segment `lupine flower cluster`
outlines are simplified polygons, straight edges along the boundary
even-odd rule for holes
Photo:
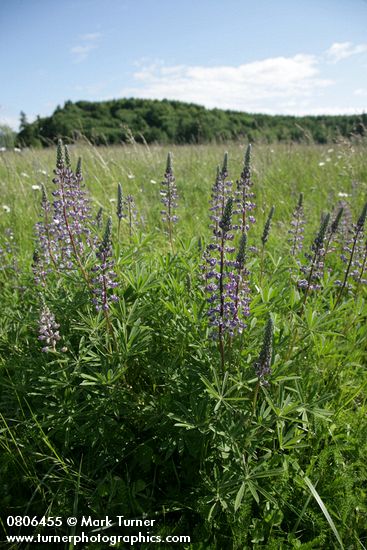
[[[318,291],[321,287],[320,283],[324,273],[324,264],[325,250],[324,246],[326,233],[330,218],[330,213],[323,215],[318,233],[311,247],[311,253],[305,254],[308,264],[299,268],[305,274],[307,278],[298,281],[298,287],[306,290],[306,296],[309,291]]]
[[[116,277],[116,274],[113,270],[114,262],[112,258],[112,245],[111,241],[112,225],[112,220],[109,216],[107,223],[103,239],[99,246],[96,256],[99,261],[93,266],[92,270],[94,274],[94,278],[92,279],[93,291],[93,302],[97,311],[107,311],[109,308],[109,301],[115,302],[119,299],[114,293],[110,294],[108,290],[116,288],[119,284],[115,281]]]
[[[42,183],[42,191],[41,210],[43,220],[36,223],[35,228],[36,241],[38,244],[39,249],[37,248],[34,253],[32,267],[34,274],[36,284],[40,284],[45,287],[46,275],[52,271],[52,265],[57,268],[57,258],[56,241],[57,237],[55,224],[53,223],[51,207],[44,185]]]
[[[257,360],[254,364],[254,368],[257,376],[260,382],[264,385],[268,385],[268,381],[266,379],[271,373],[271,367],[273,344],[274,323],[270,316],[265,327],[264,334],[263,342],[261,350]]]
[[[218,231],[219,224],[223,216],[226,203],[228,199],[232,194],[232,182],[228,178],[228,153],[225,152],[222,168],[217,167],[217,174],[215,183],[212,189],[210,204],[210,210],[211,214],[210,217],[211,221],[210,228],[214,231]]]
[[[209,296],[207,300],[209,306],[208,315],[210,325],[216,329],[212,332],[212,336],[222,338],[225,333],[232,337],[236,332],[241,332],[245,326],[243,318],[249,315],[249,290],[247,282],[248,272],[245,267],[245,259],[246,237],[241,238],[237,259],[232,259],[236,248],[227,244],[234,239],[231,222],[232,218],[233,198],[228,198],[218,230],[214,230],[214,242],[208,245],[205,260],[208,265],[204,266],[206,283],[205,289]]]
[[[71,170],[69,152],[67,147],[63,150],[61,141],[59,141],[57,151],[57,160],[53,182],[57,187],[52,193],[54,200],[51,206],[48,200],[45,191],[43,191],[42,204],[43,220],[36,225],[37,249],[36,260],[34,267],[37,282],[43,281],[53,263],[58,270],[72,270],[78,265],[84,273],[81,259],[85,252],[94,246],[94,241],[89,228],[90,212],[89,202],[82,186],[81,160],[79,159],[75,173]]]
[[[42,342],[44,346],[41,351],[43,352],[55,351],[57,343],[60,339],[59,329],[60,325],[56,322],[54,314],[50,310],[45,304],[41,311],[38,326],[39,324],[39,333],[38,340]]]
[[[331,224],[327,229],[326,239],[325,252],[325,256],[330,252],[336,250],[333,246],[335,239],[336,241],[337,233],[343,214],[345,208],[340,207],[337,212]]]
[[[253,185],[251,177],[251,162],[252,146],[249,144],[246,151],[243,168],[240,178],[237,182],[236,199],[236,209],[233,214],[239,214],[240,218],[240,228],[242,233],[249,230],[251,223],[255,223],[255,218],[251,213],[256,207],[254,200],[255,195],[251,189]]]
[[[364,206],[356,224],[353,224],[350,233],[350,238],[345,244],[341,258],[347,265],[343,282],[337,280],[336,284],[342,288],[350,286],[348,284],[348,277],[352,277],[357,283],[367,284],[367,281],[364,277],[367,259],[367,242],[365,236],[364,227],[367,215],[367,202]]]
[[[263,247],[265,247],[265,245],[268,240],[270,231],[271,223],[275,209],[275,208],[276,207],[272,206],[264,226],[263,233],[261,239]]]
[[[119,234],[121,220],[125,219],[127,222],[129,230],[129,236],[131,240],[131,238],[135,227],[138,226],[138,215],[134,199],[132,195],[128,194],[124,200],[123,196],[122,189],[120,182],[118,185],[117,203],[117,207],[116,212],[118,219],[118,232]]]
[[[176,213],[178,195],[172,165],[172,157],[171,153],[168,153],[165,175],[160,192],[161,198],[161,202],[165,208],[160,211],[162,217],[162,221],[168,225],[168,232],[170,241],[172,242],[172,224],[176,223],[178,220]]]
[[[102,225],[103,211],[103,207],[100,207],[97,213],[95,222],[96,222],[97,229],[101,229]]]
[[[288,232],[290,236],[288,241],[291,246],[291,254],[294,258],[300,250],[301,251],[303,247],[304,233],[304,224],[305,226],[303,203],[303,193],[300,193],[299,198],[297,205],[292,214],[292,219],[290,224],[291,228]]]

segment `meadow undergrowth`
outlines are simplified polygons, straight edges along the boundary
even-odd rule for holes
[[[157,518],[156,534],[190,534],[188,549],[301,548],[364,548],[366,544],[367,423],[366,408],[367,377],[366,232],[367,169],[364,143],[337,143],[331,148],[308,146],[258,146],[251,148],[230,143],[222,165],[222,146],[174,147],[170,154],[161,147],[128,146],[96,149],[87,144],[58,149],[55,175],[53,171],[55,151],[25,151],[0,155],[0,278],[1,300],[0,333],[0,461],[2,518],[11,515],[47,516],[116,515]],[[13,532],[2,519],[3,537]],[[66,525],[55,532],[70,534]],[[84,548],[106,548],[93,543]]]

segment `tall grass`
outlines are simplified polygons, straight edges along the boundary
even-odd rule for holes
[[[92,218],[103,206],[103,223],[94,236],[101,242],[109,215],[113,219],[111,238],[119,301],[109,303],[108,324],[103,311],[96,311],[87,286],[77,273],[49,273],[45,288],[33,285],[34,224],[41,218],[42,183],[51,194],[55,150],[0,154],[1,228],[0,404],[0,470],[3,486],[1,507],[5,515],[69,516],[74,515],[146,517],[157,518],[157,534],[190,534],[192,548],[365,548],[366,544],[366,418],[367,310],[365,285],[349,283],[339,298],[335,281],[344,277],[345,269],[337,240],[329,249],[317,291],[305,291],[296,284],[309,262],[303,253],[311,250],[322,219],[342,201],[348,202],[355,223],[366,201],[367,175],[364,144],[341,143],[327,148],[311,146],[260,146],[253,149],[253,190],[256,195],[256,222],[248,233],[246,262],[251,299],[248,327],[240,334],[223,338],[223,356],[219,353],[217,341],[210,338],[201,268],[206,245],[210,243],[209,198],[224,148],[217,146],[178,146],[171,149],[179,198],[172,248],[160,216],[159,192],[166,166],[167,148],[156,146],[99,147],[79,145],[69,151],[73,160],[83,157],[84,178],[92,203]],[[61,338],[48,353],[42,353],[37,324],[44,300],[54,316]],[[123,196],[132,195],[142,223],[133,235],[122,218],[118,240],[117,191],[120,182]],[[301,192],[306,223],[303,250],[293,256],[289,237],[290,221]],[[229,177],[235,181],[241,173],[246,147],[229,143]],[[274,213],[263,243],[263,230],[273,205]],[[260,361],[266,362],[266,380],[258,376]],[[84,265],[87,273],[95,261],[92,252]],[[4,535],[15,532],[3,523]],[[57,532],[70,534],[65,525]],[[9,227],[15,235],[9,244]]]

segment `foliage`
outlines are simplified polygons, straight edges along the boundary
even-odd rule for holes
[[[364,136],[367,123],[367,114],[345,116],[307,116],[301,117],[278,115],[253,114],[219,109],[207,109],[199,105],[177,101],[138,99],[131,98],[98,102],[80,101],[76,102],[66,101],[63,107],[58,106],[50,117],[37,118],[33,123],[28,123],[24,114],[21,114],[21,127],[17,139],[21,146],[36,146],[53,144],[60,137],[72,143],[82,136],[96,145],[136,141],[144,143],[194,143],[223,142],[227,140],[246,140],[252,142],[299,142],[324,144],[338,139]]]
[[[250,309],[243,332],[223,335],[223,358],[218,348],[218,340],[211,340],[201,267],[207,244],[211,243],[209,197],[222,147],[171,147],[179,200],[177,205],[178,219],[170,245],[160,214],[160,182],[167,152],[162,148],[133,145],[98,149],[86,146],[59,154],[55,183],[51,183],[54,151],[25,151],[0,158],[0,182],[3,199],[9,210],[1,211],[0,226],[0,386],[0,473],[2,481],[1,508],[3,514],[39,516],[145,517],[157,519],[154,533],[191,535],[191,549],[361,548],[366,545],[367,424],[366,417],[366,286],[352,280],[340,296],[336,281],[344,276],[345,264],[339,257],[344,248],[341,234],[329,244],[318,288],[303,290],[297,286],[301,269],[309,260],[301,255],[317,245],[318,256],[327,237],[324,210],[344,198],[350,207],[353,221],[359,228],[366,195],[365,145],[337,144],[334,149],[311,146],[253,147],[252,190],[256,195],[255,220],[243,238],[241,222],[232,226],[239,265],[245,271],[251,296]],[[51,223],[41,216],[45,203],[41,182],[64,217],[59,224],[88,243],[70,270],[49,263],[43,286],[34,282],[34,223]],[[109,302],[107,309],[94,307],[88,273],[103,274],[113,268],[116,299]],[[116,183],[120,182],[124,197],[132,192],[144,220],[132,234],[127,219],[118,217]],[[297,200],[305,214],[303,251],[293,246],[288,232]],[[89,232],[81,233],[72,201],[60,210],[60,180],[67,198],[80,204],[86,196],[92,215],[83,218]],[[246,148],[230,144],[226,174],[240,175]],[[89,196],[68,164],[74,165],[79,154],[83,156],[84,178]],[[263,229],[273,204],[274,214],[262,243]],[[98,226],[93,220],[98,210],[103,218]],[[56,532],[72,534],[65,525]],[[2,523],[6,535],[15,532]],[[58,242],[63,252],[64,235]],[[95,544],[84,548],[106,548]],[[49,337],[49,349],[42,351]]]

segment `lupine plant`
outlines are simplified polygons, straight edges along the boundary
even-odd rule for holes
[[[169,151],[167,158],[166,168],[164,178],[162,182],[162,187],[160,192],[161,198],[161,204],[162,202],[165,208],[161,210],[162,222],[167,225],[168,236],[172,251],[173,249],[173,225],[178,221],[178,217],[176,214],[178,196],[177,189],[173,172],[172,159],[172,155]]]
[[[44,304],[40,313],[39,324],[39,333],[38,340],[41,341],[43,345],[42,352],[56,351],[56,346],[60,339],[60,335],[59,331],[60,325],[56,322],[54,314],[50,310],[47,305]]]
[[[337,236],[346,222],[338,210],[319,221],[326,195],[330,201],[338,196],[337,184],[345,178],[331,162],[318,173],[329,172],[322,185],[309,189],[319,165],[320,149],[311,146],[275,147],[271,155],[259,144],[259,174],[268,173],[261,191],[263,204],[275,204],[278,223],[261,229],[250,224],[254,211],[249,147],[242,167],[241,149],[235,145],[231,164],[242,172],[236,191],[228,183],[228,154],[218,172],[211,207],[212,234],[209,242],[207,168],[218,155],[218,146],[178,148],[185,176],[182,181],[186,213],[173,235],[176,254],[169,253],[156,227],[159,199],[149,185],[136,195],[137,206],[147,213],[147,223],[138,239],[128,240],[128,194],[115,207],[116,225],[107,216],[102,224],[102,207],[110,211],[109,197],[117,194],[113,158],[137,177],[146,182],[148,167],[159,168],[161,147],[94,149],[85,156],[88,172],[97,171],[90,184],[94,203],[101,207],[96,219],[92,219],[79,165],[73,171],[70,151],[59,146],[54,195],[19,174],[47,167],[49,150],[19,154],[14,191],[5,185],[12,156],[0,159],[0,186],[9,210],[0,211],[0,225],[11,230],[18,244],[14,250],[12,236],[1,234],[0,259],[6,267],[14,256],[22,270],[0,269],[0,476],[2,480],[2,506],[7,517],[92,516],[155,517],[158,535],[189,533],[192,542],[184,547],[235,550],[246,548],[361,548],[365,542],[366,428],[366,286],[366,205],[349,235],[348,248],[342,248]],[[366,171],[362,146],[357,157],[350,154],[360,183],[353,191],[353,210],[364,202]],[[302,194],[294,211],[287,198],[294,195],[294,173],[312,204],[304,222]],[[261,276],[261,250],[265,248],[273,269]],[[173,176],[171,163],[166,170],[170,184],[164,185],[165,213]],[[39,201],[41,213],[34,244],[31,230]],[[118,217],[126,231],[124,246],[118,247]],[[298,287],[291,285],[298,262],[304,273]],[[33,266],[41,284],[34,285],[29,263],[36,243]],[[204,284],[200,284],[199,268],[205,243]],[[109,170],[95,159],[107,154]],[[303,245],[308,254],[302,266],[299,253]],[[0,522],[6,535],[15,533],[9,525]],[[51,532],[39,524],[31,533]],[[257,245],[259,252],[249,254],[250,245]],[[86,546],[103,550],[107,543]],[[66,524],[56,532],[69,535]]]
[[[304,299],[303,303],[306,301],[309,291],[316,291],[321,289],[320,283],[324,273],[325,241],[326,233],[330,218],[330,214],[328,213],[323,215],[317,235],[312,244],[310,253],[305,254],[308,264],[301,266],[300,269],[306,278],[298,281],[298,287],[304,290]]]
[[[252,179],[251,159],[252,153],[252,146],[249,144],[246,151],[244,161],[242,173],[237,183],[236,198],[236,209],[235,213],[240,215],[240,229],[242,233],[249,230],[251,224],[255,223],[255,218],[252,213],[256,207],[254,200],[255,195],[252,189],[253,184]]]
[[[217,170],[216,180],[212,190],[210,204],[210,216],[211,222],[210,227],[214,232],[218,230],[220,222],[223,216],[226,204],[229,198],[232,197],[233,190],[232,189],[232,181],[228,178],[229,174],[228,169],[228,152],[225,152],[222,167],[222,169],[218,165]]]
[[[291,248],[291,255],[294,257],[302,250],[303,246],[304,234],[304,230],[305,222],[304,218],[303,197],[304,199],[303,193],[300,193],[297,205],[293,212],[292,217],[291,224],[291,228],[288,232],[290,235],[289,241]]]
[[[342,258],[346,263],[347,265],[345,272],[343,281],[337,281],[337,283],[340,288],[335,305],[340,301],[342,294],[348,283],[348,276],[353,276],[358,282],[362,281],[363,274],[365,267],[365,253],[366,245],[364,241],[364,227],[367,215],[367,202],[366,202],[358,219],[356,224],[353,225],[351,232],[351,237],[344,250]]]

